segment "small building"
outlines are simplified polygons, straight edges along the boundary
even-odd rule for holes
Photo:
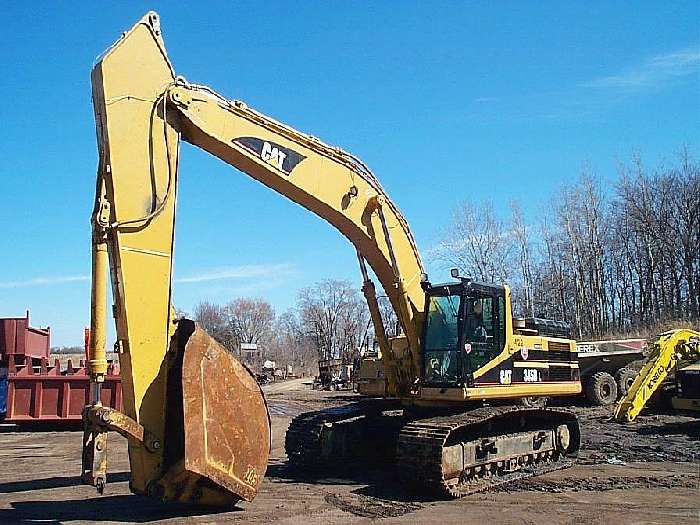
[[[242,359],[249,362],[255,361],[261,358],[261,352],[257,344],[253,343],[241,343],[239,349],[239,354]]]

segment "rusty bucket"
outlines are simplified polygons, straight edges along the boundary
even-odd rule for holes
[[[166,500],[208,505],[232,505],[241,499],[251,501],[255,496],[265,473],[271,440],[269,416],[264,396],[252,373],[227,350],[191,321],[181,320],[172,343],[175,347],[168,377],[165,448],[163,457],[164,475],[159,484],[160,496]]]

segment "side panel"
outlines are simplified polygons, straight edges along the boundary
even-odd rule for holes
[[[480,387],[490,385],[516,385],[555,384],[563,382],[571,382],[577,384],[580,392],[580,373],[575,343],[571,340],[534,336],[524,336],[516,335],[514,338],[515,346],[508,348],[509,356],[494,367],[489,369],[475,379],[475,386]]]

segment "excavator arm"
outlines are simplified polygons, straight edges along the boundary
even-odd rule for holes
[[[419,332],[423,317],[422,264],[408,224],[369,169],[355,157],[252,110],[242,102],[226,100],[208,88],[194,85],[175,75],[164,47],[157,13],[150,12],[108,50],[93,69],[92,82],[99,154],[95,207],[93,213],[91,331],[89,363],[92,385],[92,404],[86,408],[82,479],[103,490],[106,479],[106,431],[114,430],[129,438],[132,490],[167,500],[224,505],[254,497],[264,473],[270,442],[269,421],[264,399],[251,373],[191,321],[176,320],[171,303],[179,145],[181,138],[216,156],[326,220],[355,245],[364,281],[363,289],[387,364],[389,393],[406,392],[419,372]],[[115,349],[120,355],[124,403],[123,415],[100,405],[100,387],[106,372],[107,282],[111,279],[117,335]],[[396,311],[405,335],[390,343],[386,338],[367,264],[372,268]]]
[[[228,101],[205,86],[192,85],[178,78],[165,94],[179,121],[177,125],[183,139],[211,153],[327,221],[349,240],[356,248],[364,281],[364,292],[373,315],[374,326],[384,353],[390,360],[393,353],[387,341],[378,311],[374,286],[367,273],[365,262],[371,267],[386,293],[395,311],[407,340],[412,363],[418,363],[419,337],[424,305],[424,293],[421,287],[421,279],[424,274],[418,250],[405,218],[387,195],[374,175],[360,160],[339,148],[327,145],[317,139],[278,122],[250,108],[240,101]]]
[[[620,421],[632,422],[639,414],[651,397],[659,388],[668,375],[673,371],[692,363],[700,358],[700,332],[686,329],[679,329],[666,332],[660,335],[653,344],[646,363],[638,374],[625,397],[619,401],[614,413],[614,418]]]

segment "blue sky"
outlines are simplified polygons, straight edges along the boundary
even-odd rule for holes
[[[454,207],[462,200],[491,198],[504,212],[510,199],[520,199],[529,218],[547,212],[547,198],[588,163],[603,180],[614,178],[617,163],[638,151],[649,166],[671,158],[683,143],[697,156],[700,145],[698,2],[230,2],[189,4],[138,2],[67,4],[16,2],[3,6],[5,23],[0,38],[3,139],[0,154],[0,316],[20,315],[30,307],[34,325],[51,325],[55,345],[81,344],[83,326],[89,324],[90,213],[93,199],[96,157],[89,74],[96,57],[150,8],[160,12],[168,52],[178,74],[183,75],[358,155],[372,168],[406,216],[424,253],[437,243]],[[327,224],[203,152],[183,144],[179,198],[175,301],[185,311],[205,297],[221,303],[239,296],[265,296],[279,311],[294,305],[297,290],[327,276],[361,283],[352,247]],[[439,265],[426,261],[434,280],[445,272]]]

